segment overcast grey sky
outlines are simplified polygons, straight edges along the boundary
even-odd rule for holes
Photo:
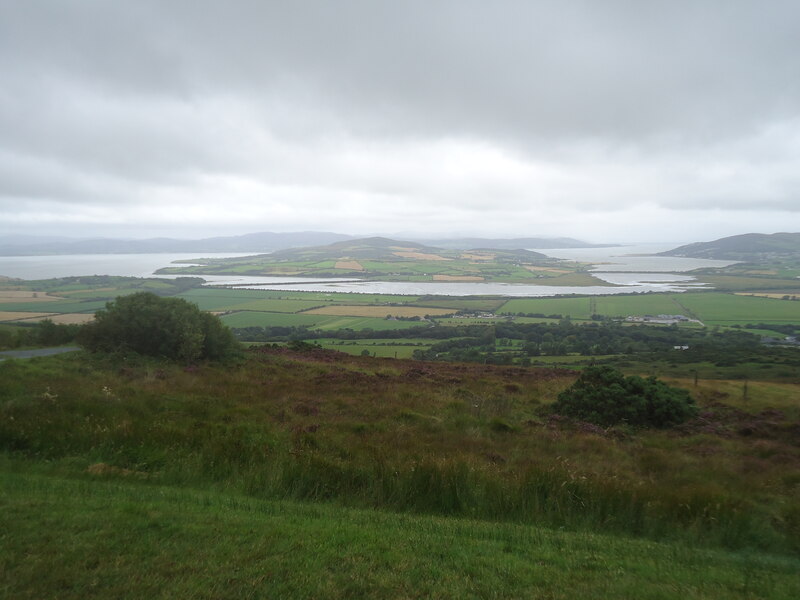
[[[574,236],[593,241],[695,241],[751,231],[800,231],[800,1],[622,1],[388,1],[0,0],[0,234],[122,235],[195,237],[257,231],[328,230],[349,233],[401,233]]]

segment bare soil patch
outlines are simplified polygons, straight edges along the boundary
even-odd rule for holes
[[[364,267],[357,261],[353,260],[343,260],[341,261],[337,261],[334,266],[335,269],[341,269],[353,271],[365,271]]]
[[[767,298],[779,299],[783,299],[788,296],[788,299],[793,300],[800,298],[800,291],[795,292],[772,293],[762,292],[736,292],[735,295],[744,296],[762,297]]]
[[[26,320],[24,321],[33,320],[42,320],[42,319],[54,316],[53,313],[32,312],[12,311],[0,311],[0,322],[8,322]]]
[[[465,275],[455,276],[449,275],[437,274],[433,276],[433,281],[452,281],[471,282],[475,282],[484,281],[485,278],[481,276],[473,276]]]
[[[761,270],[755,269],[753,270],[748,270],[747,269],[746,274],[751,275],[777,275],[778,273],[777,271],[773,270]]]
[[[41,292],[18,290],[0,290],[0,302],[11,301],[15,302],[19,301],[34,302],[42,302],[62,300],[65,299],[62,297],[49,295],[47,292]]]

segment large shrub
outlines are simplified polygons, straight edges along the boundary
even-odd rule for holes
[[[188,361],[198,359],[218,359],[230,354],[238,345],[230,331],[216,316],[203,312],[194,304],[178,298],[163,298],[149,292],[141,292],[118,298],[106,304],[106,308],[96,313],[94,322],[84,327],[78,340],[88,349],[94,351],[132,351],[146,355]]]
[[[681,423],[696,414],[694,401],[686,390],[672,387],[652,377],[624,376],[620,371],[605,365],[586,368],[573,385],[560,394],[553,408],[559,414],[576,418],[603,426],[622,424],[644,427],[667,427]]]

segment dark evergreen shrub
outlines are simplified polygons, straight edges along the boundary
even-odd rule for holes
[[[626,424],[634,426],[663,428],[679,424],[695,415],[697,410],[693,400],[686,390],[672,387],[653,377],[624,376],[620,371],[608,366],[593,366],[584,370],[574,384],[559,395],[553,409],[556,413],[604,426]]]

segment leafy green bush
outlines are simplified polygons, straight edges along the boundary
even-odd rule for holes
[[[559,395],[552,409],[559,414],[606,426],[625,424],[642,427],[669,427],[683,422],[697,413],[694,401],[686,390],[671,387],[654,377],[644,378],[633,376],[626,377],[619,371],[609,366],[596,366],[585,369],[574,384]]]
[[[163,298],[149,292],[141,292],[118,298],[106,304],[106,308],[96,313],[94,322],[85,326],[79,337],[79,342],[91,351],[132,351],[145,355],[188,361],[198,359],[219,359],[231,354],[238,345],[230,331],[216,316],[200,311],[197,305],[178,298]]]

